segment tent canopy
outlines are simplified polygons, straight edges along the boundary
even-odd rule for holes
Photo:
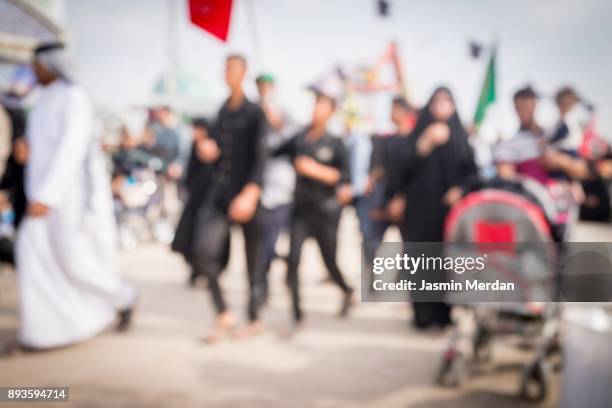
[[[32,48],[38,43],[45,41],[51,41],[60,39],[63,34],[61,28],[43,12],[40,8],[35,6],[31,1],[21,0],[0,0],[0,61],[23,63],[29,61]]]

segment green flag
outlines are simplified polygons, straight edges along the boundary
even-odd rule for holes
[[[479,98],[474,117],[474,124],[476,128],[480,127],[486,116],[487,108],[496,101],[496,49],[492,53],[486,72],[485,78]]]

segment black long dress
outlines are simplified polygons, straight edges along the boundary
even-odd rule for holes
[[[406,195],[406,206],[403,229],[408,236],[403,239],[408,242],[443,242],[444,222],[449,209],[442,201],[448,190],[455,186],[468,186],[477,179],[477,170],[472,149],[468,141],[468,136],[456,112],[447,122],[450,129],[448,142],[434,149],[429,156],[422,158],[418,155],[416,147],[426,128],[437,121],[431,115],[430,107],[434,96],[422,111],[412,136],[404,139],[405,146],[402,159],[403,173],[403,189]],[[444,326],[450,323],[450,308],[446,303],[421,301],[417,300],[413,304],[415,315],[415,325],[420,328],[432,326]],[[443,272],[437,273],[429,273],[423,276],[429,280],[436,281],[445,280]],[[442,246],[431,247],[430,256],[438,256]],[[441,91],[451,93],[446,88],[440,88],[433,95]]]
[[[195,142],[192,148],[191,153],[186,172],[184,184],[188,194],[188,198],[178,223],[173,241],[171,245],[172,250],[181,254],[189,261],[192,255],[191,250],[192,242],[194,238],[196,219],[197,213],[203,202],[211,180],[213,172],[213,165],[201,161],[197,156]]]

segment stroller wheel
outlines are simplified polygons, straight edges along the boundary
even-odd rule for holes
[[[525,367],[521,381],[521,397],[531,401],[542,401],[547,397],[549,376],[548,369],[542,361],[536,361]]]
[[[459,387],[465,379],[466,375],[466,362],[462,353],[456,350],[450,349],[445,352],[439,371],[437,379],[437,384],[446,387]]]

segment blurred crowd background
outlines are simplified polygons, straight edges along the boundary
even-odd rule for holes
[[[288,332],[301,331],[302,316],[297,277],[302,242],[309,236],[316,238],[328,274],[323,283],[335,283],[341,290],[340,316],[345,318],[360,297],[334,260],[343,242],[352,242],[358,230],[360,241],[373,245],[352,248],[354,258],[372,259],[381,241],[392,240],[423,242],[460,239],[461,221],[455,229],[444,224],[448,210],[477,203],[488,218],[518,211],[512,221],[534,227],[538,238],[545,242],[610,241],[612,174],[612,84],[608,72],[612,66],[607,40],[611,35],[612,6],[605,0],[577,2],[540,1],[490,2],[360,0],[356,1],[190,0],[114,1],[0,0],[0,152],[2,172],[0,250],[5,265],[44,270],[46,252],[37,265],[23,248],[40,248],[36,233],[21,235],[21,256],[14,242],[21,220],[47,215],[50,206],[26,196],[24,168],[42,154],[28,147],[26,129],[44,129],[39,100],[47,101],[40,70],[54,74],[53,80],[79,84],[91,106],[91,126],[109,175],[113,217],[122,259],[135,255],[145,260],[144,250],[173,248],[191,266],[186,280],[189,287],[206,286],[211,293],[216,315],[206,342],[216,342],[236,325],[227,309],[213,269],[227,268],[231,223],[242,225],[248,274],[247,324],[237,337],[259,334],[265,330],[257,312],[268,303],[267,272],[276,259],[287,265],[293,323]],[[533,400],[569,405],[590,395],[606,398],[603,383],[559,395],[559,370],[566,364],[565,386],[591,369],[603,379],[612,379],[611,351],[604,340],[612,333],[612,318],[606,305],[567,312],[565,322],[576,327],[561,341],[561,308],[541,305],[518,312],[496,308],[472,315],[471,359],[488,361],[493,336],[510,330],[533,355],[522,370],[521,394]],[[458,333],[450,333],[451,313],[447,304],[415,301],[410,318],[415,327],[452,339],[442,354],[438,384],[460,386],[471,371],[457,345]],[[139,294],[116,280],[94,283],[121,294],[117,329],[127,330]],[[471,241],[520,241],[528,238],[496,221],[484,220]],[[266,164],[255,147],[241,154],[231,140],[243,132],[265,135]],[[590,342],[601,355],[601,363],[579,361],[586,351],[578,346]],[[530,204],[516,203],[516,198],[478,196],[484,190],[504,191],[529,200]],[[83,311],[80,320],[110,312],[103,308]],[[520,330],[499,329],[509,313]],[[250,244],[256,241],[264,248],[253,263]],[[526,218],[533,203],[543,215],[541,220]],[[563,348],[564,361],[548,364],[549,357]],[[455,311],[454,323],[467,321],[466,311]],[[31,299],[21,293],[21,308],[27,310]],[[341,219],[350,218],[356,228],[342,228]],[[590,399],[591,407],[605,406],[604,399]],[[34,285],[20,275],[22,290]],[[38,314],[22,314],[24,325]],[[248,195],[257,195],[251,212]],[[252,217],[260,229],[250,230]]]

